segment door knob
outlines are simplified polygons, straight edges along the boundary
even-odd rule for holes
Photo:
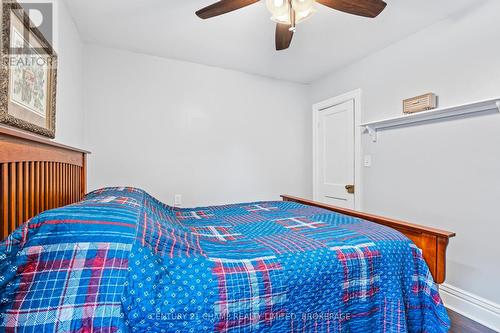
[[[346,185],[345,188],[349,194],[354,194],[355,192],[355,186],[353,185]]]

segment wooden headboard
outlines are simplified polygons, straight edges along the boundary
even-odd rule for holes
[[[46,210],[70,204],[81,200],[86,190],[86,157],[89,152],[56,143],[46,139],[1,126],[0,128],[0,240],[5,239],[15,228],[36,215]]]

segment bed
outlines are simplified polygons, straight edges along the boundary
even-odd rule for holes
[[[283,196],[283,201],[257,202],[185,209],[177,209],[164,204],[142,190],[129,187],[104,188],[82,196],[85,191],[85,164],[87,152],[59,145],[10,130],[0,129],[1,200],[2,204],[1,225],[8,236],[0,245],[0,331],[13,332],[354,332],[447,332],[450,321],[439,296],[438,284],[444,282],[446,245],[453,233],[358,212],[346,210],[290,196]],[[36,163],[44,164],[44,172],[39,173]]]

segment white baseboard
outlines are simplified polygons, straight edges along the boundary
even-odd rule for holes
[[[500,333],[500,305],[498,304],[458,288],[447,284],[442,284],[440,287],[440,294],[446,307],[483,325]]]

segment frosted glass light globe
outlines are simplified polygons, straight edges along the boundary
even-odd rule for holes
[[[272,15],[271,20],[278,23],[287,24],[291,24],[290,15],[290,0],[265,0],[268,9]],[[315,0],[292,0],[291,4],[296,16],[296,24],[307,19],[315,13],[316,9],[314,8]]]
[[[289,15],[290,11],[289,4],[288,0],[266,0],[266,5],[269,11],[271,12],[272,16],[271,20],[281,23],[285,23],[289,22]]]
[[[303,21],[308,18],[316,11],[314,7],[315,0],[292,0],[292,6],[294,9],[296,13],[296,17],[297,23]]]

